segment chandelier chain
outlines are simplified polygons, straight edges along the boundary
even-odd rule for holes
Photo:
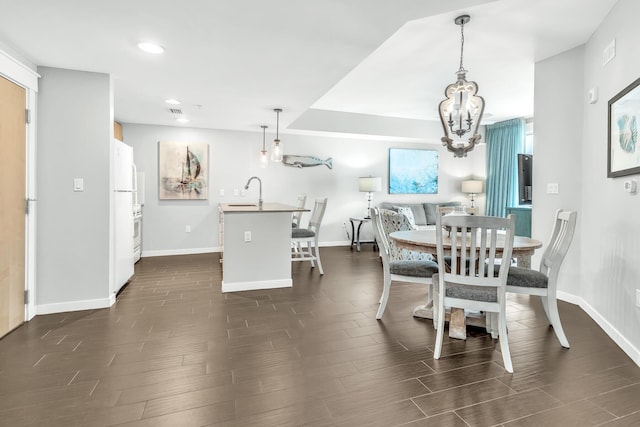
[[[459,71],[464,71],[463,63],[463,59],[464,39],[464,21],[462,21],[460,25],[461,27],[461,45],[460,60],[460,64]]]

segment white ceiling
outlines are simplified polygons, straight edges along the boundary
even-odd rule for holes
[[[315,122],[308,129],[330,131],[331,125],[311,120],[315,117],[334,117],[337,112],[415,120],[437,120],[436,108],[446,85],[454,81],[460,54],[460,28],[452,22],[458,14],[471,14],[471,22],[465,26],[464,66],[468,71],[467,78],[479,84],[479,94],[486,98],[486,123],[533,114],[534,62],[584,44],[617,0],[322,0],[173,0],[28,0],[0,0],[0,45],[35,65],[107,73],[114,76],[115,116],[121,122],[180,126],[163,101],[168,98],[181,99],[183,114],[191,120],[186,126],[209,128],[260,131],[260,123],[275,127],[274,107],[284,108],[280,117],[281,131],[305,131],[304,123]],[[154,56],[139,51],[135,45],[140,41],[155,41],[167,49],[164,55]],[[317,114],[326,109],[333,114]]]

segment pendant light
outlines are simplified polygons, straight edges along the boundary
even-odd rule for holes
[[[282,144],[279,138],[279,114],[283,111],[279,107],[273,110],[276,112],[277,116],[276,138],[273,142],[271,156],[271,160],[275,162],[282,162],[283,157]]]
[[[484,99],[477,95],[478,85],[472,81],[466,81],[466,71],[463,66],[464,25],[470,21],[470,15],[461,15],[454,20],[455,24],[461,26],[461,37],[460,66],[457,72],[457,81],[447,86],[445,90],[446,99],[439,103],[439,116],[444,130],[445,136],[441,138],[443,145],[457,157],[466,157],[468,151],[472,150],[481,137],[477,132],[484,109]],[[468,141],[452,141],[456,137],[460,140],[467,133],[471,136]]]
[[[269,156],[268,158],[268,153],[265,147],[265,140],[266,136],[265,135],[267,126],[265,125],[261,125],[261,127],[263,131],[263,138],[262,149],[260,152],[260,160],[259,160],[261,169],[262,168],[266,168],[268,166]]]

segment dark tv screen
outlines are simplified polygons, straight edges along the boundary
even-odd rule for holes
[[[519,200],[520,205],[527,205],[532,203],[532,183],[533,161],[533,156],[528,154],[518,154],[518,178]]]

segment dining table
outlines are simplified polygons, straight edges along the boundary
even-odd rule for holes
[[[436,229],[426,230],[406,230],[389,233],[389,238],[400,248],[431,254],[435,257],[437,253]],[[449,334],[450,338],[466,339],[466,324],[483,327],[487,327],[488,331],[495,337],[498,332],[491,329],[487,318],[481,313],[469,313],[465,316],[465,309],[451,307],[449,317]],[[516,260],[517,266],[525,268],[531,268],[531,257],[538,248],[542,247],[542,241],[523,236],[514,236],[512,255]],[[428,294],[426,303],[415,308],[412,314],[416,317],[433,319],[433,304],[432,295]],[[447,233],[443,233],[443,248],[446,254],[451,248],[451,241]],[[504,247],[505,235],[500,233],[497,237],[497,245],[496,249],[499,253]]]

